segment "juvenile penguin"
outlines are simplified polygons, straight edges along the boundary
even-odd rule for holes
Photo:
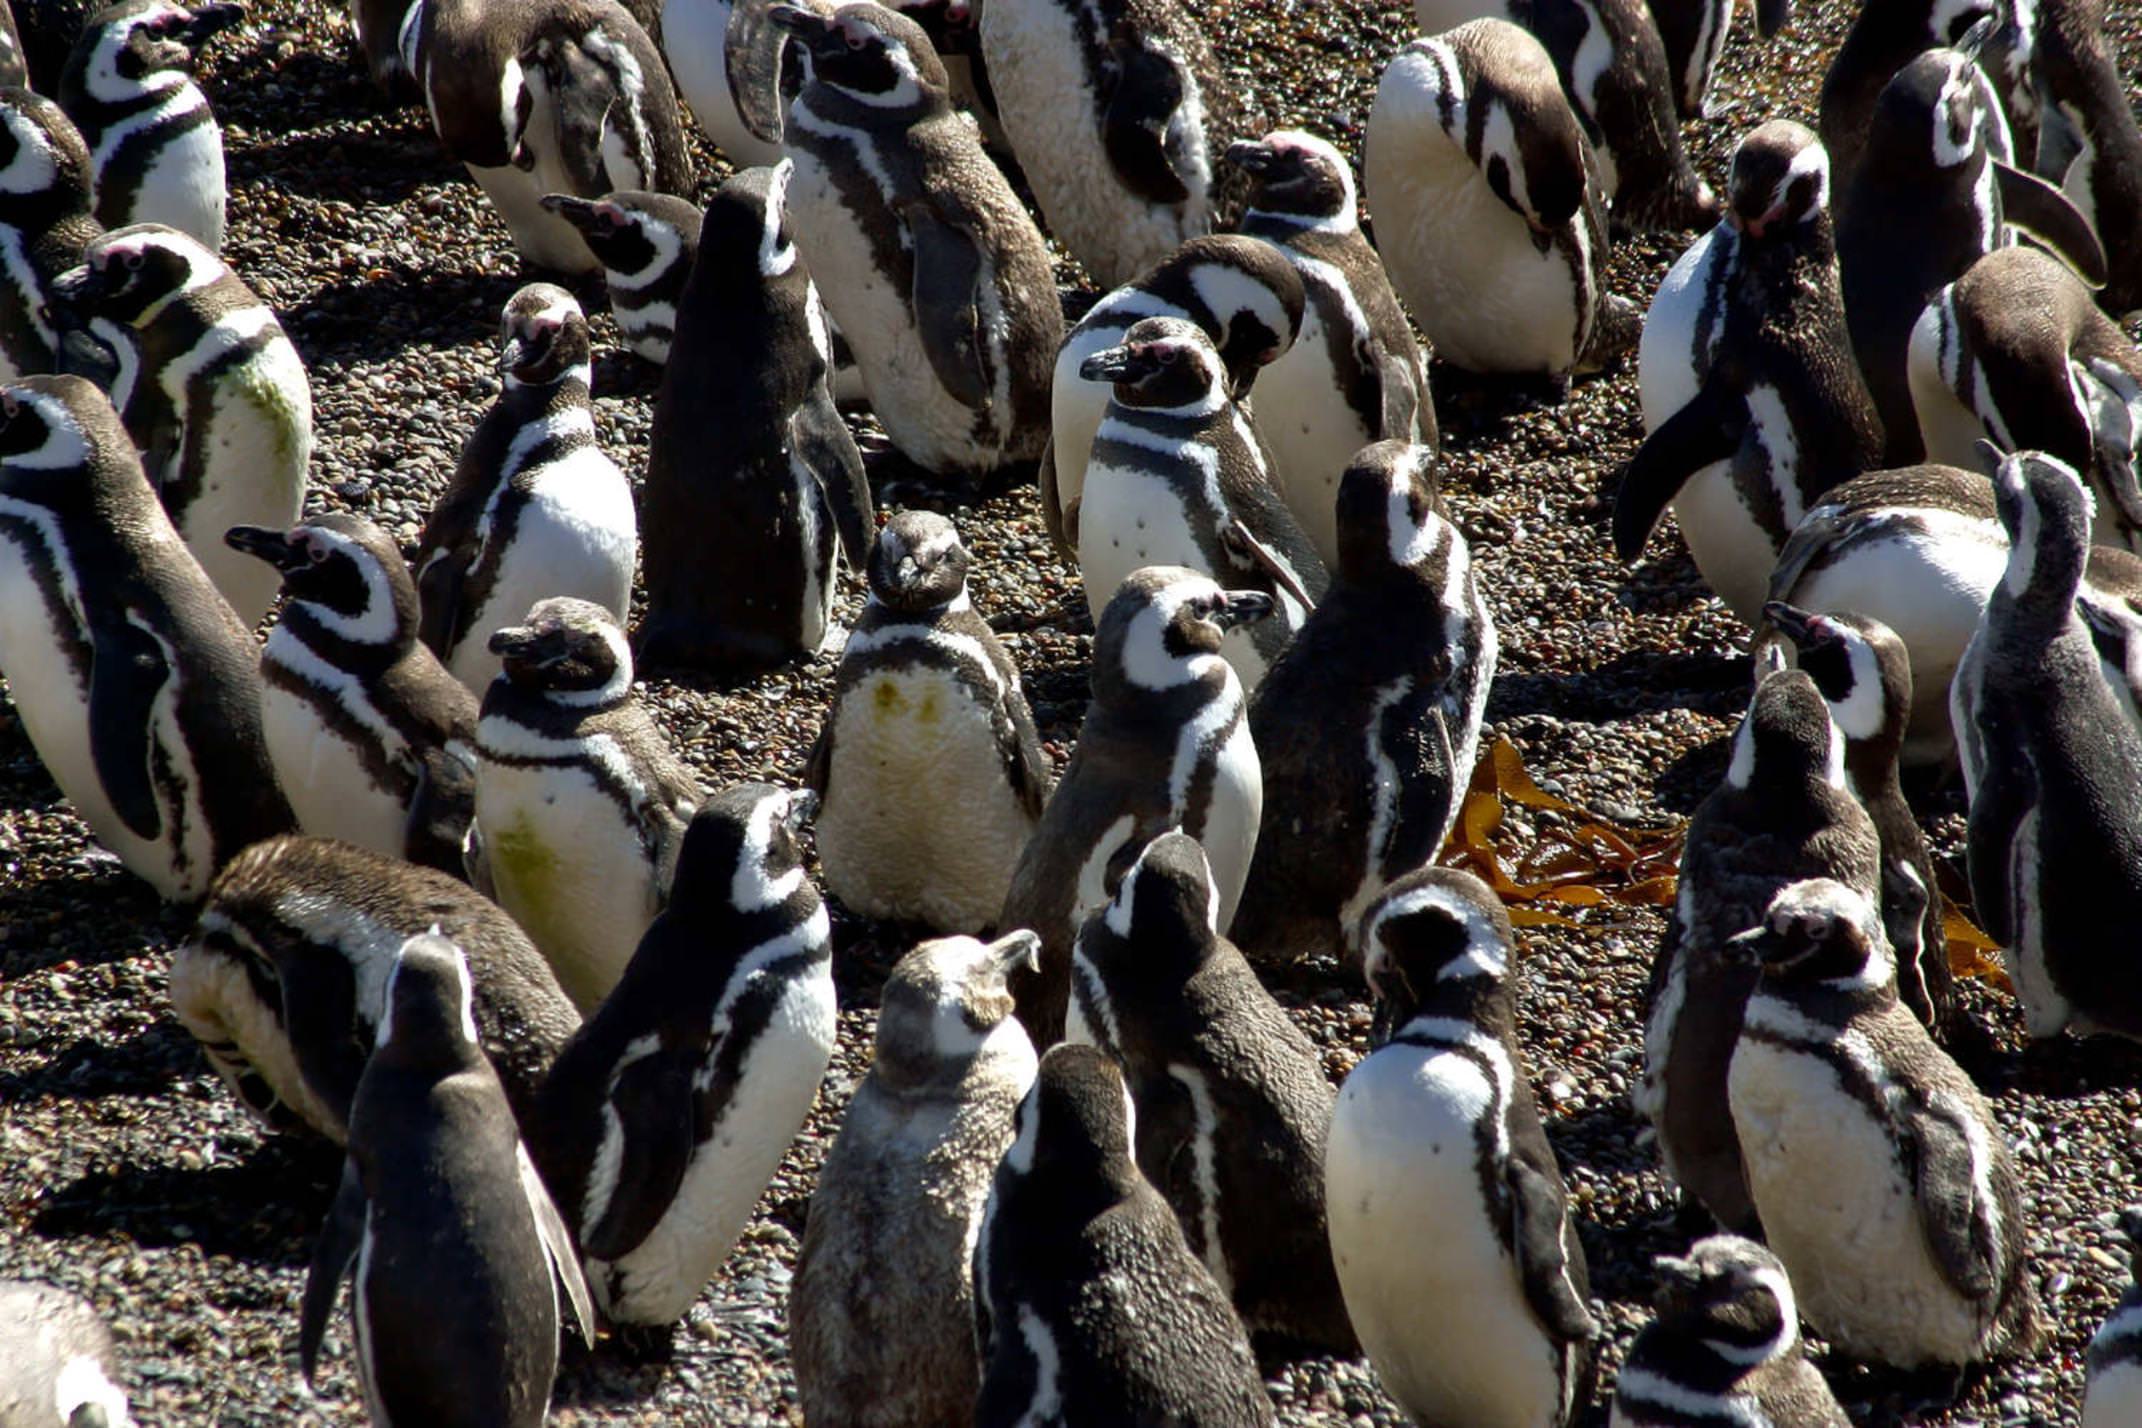
[[[39,376],[0,386],[0,672],[8,681],[16,713],[46,769],[104,847],[170,901],[197,900],[219,868],[249,843],[294,828],[293,816],[276,780],[259,721],[262,690],[253,639],[184,549],[144,475],[132,443],[104,394],[82,378]]]
[[[1343,951],[1360,914],[1392,880],[1433,861],[1454,824],[1477,757],[1480,728],[1499,649],[1492,614],[1477,588],[1467,541],[1440,510],[1436,457],[1428,447],[1391,440],[1363,449],[1346,468],[1337,499],[1341,555],[1332,588],[1254,696],[1249,719],[1267,790],[1258,845],[1231,935],[1254,960],[1280,962]]]
[[[1269,453],[1245,411],[1229,397],[1226,368],[1202,329],[1179,318],[1143,318],[1124,335],[1123,343],[1088,356],[1079,368],[1082,378],[1113,382],[1113,395],[1092,446],[1080,508],[1079,566],[1089,608],[1097,623],[1111,596],[1132,572],[1152,565],[1179,565],[1203,572],[1232,588],[1263,589],[1275,600],[1276,617],[1231,635],[1222,650],[1247,688],[1254,689],[1328,588],[1328,572],[1277,487]]]
[[[813,1191],[788,1302],[791,1354],[805,1421],[869,1428],[958,1428],[972,1422],[980,1382],[974,1342],[973,1255],[995,1170],[1012,1141],[1014,1115],[1036,1076],[1037,1054],[1013,1012],[1006,974],[1035,956],[1039,938],[1022,930],[986,944],[961,936],[926,942],[899,960],[883,987],[871,1067],[856,1090]]]
[[[600,1003],[621,976],[643,934],[666,900],[678,845],[702,793],[696,779],[632,692],[633,664],[623,630],[608,612],[588,602],[561,597],[537,602],[522,625],[496,630],[488,646],[504,663],[481,705],[475,747],[477,762],[475,812],[469,854],[471,881],[513,915],[543,951],[569,995],[586,1012]]]
[[[1833,1347],[1855,1358],[1904,1370],[1962,1366],[2034,1349],[2041,1333],[2017,1178],[2007,1138],[1976,1089],[1898,999],[1876,911],[1860,892],[1824,878],[1782,888],[1756,926],[1732,940],[1731,955],[1761,969],[1731,1061],[1731,1114],[1768,1244],[1788,1271],[1804,1317]]]
[[[454,878],[333,839],[289,836],[267,839],[242,851],[213,883],[191,936],[173,957],[170,990],[174,1011],[242,1105],[271,1130],[303,1125],[339,1143],[347,1137],[351,1102],[379,1024],[386,982],[404,941],[434,928],[461,948],[471,967],[479,1039],[521,1124],[530,1124],[539,1086],[581,1019],[536,947],[504,911]]]
[[[849,909],[869,918],[914,921],[943,932],[976,932],[997,919],[1018,859],[1042,816],[1052,777],[1014,663],[966,595],[967,553],[949,519],[929,512],[902,512],[887,522],[870,557],[868,600],[843,652],[834,698],[812,754],[807,779],[824,799],[815,834],[827,889]]]
[[[568,1232],[507,1111],[501,1089],[478,1041],[469,968],[454,944],[435,934],[409,939],[388,975],[375,1046],[357,1088],[342,1181],[313,1255],[301,1312],[300,1361],[309,1384],[315,1377],[321,1343],[344,1277],[353,1275],[354,1360],[369,1416],[375,1424],[458,1423],[540,1428],[547,1416],[556,1369],[563,1300],[583,1341],[593,1343],[591,1305]]]
[[[1147,843],[1125,873],[1111,902],[1087,920],[1074,951],[1067,1040],[1098,1046],[1122,1066],[1138,1111],[1134,1148],[1140,1168],[1173,1207],[1191,1246],[1231,1298],[1247,1329],[1348,1357],[1359,1351],[1335,1274],[1324,1206],[1324,1147],[1334,1099],[1316,1048],[1264,988],[1244,958],[1214,924],[1217,901],[1206,856],[1194,838],[1172,831]]]
[[[0,89],[0,380],[54,371],[64,334],[54,326],[53,285],[57,277],[81,264],[83,251],[103,230],[92,214],[91,165],[88,150],[72,122],[56,104],[25,89]]]
[[[577,1236],[596,1303],[610,1324],[663,1339],[718,1271],[808,1113],[835,1044],[836,1016],[828,913],[803,871],[799,834],[816,798],[761,784],[740,784],[708,795],[685,834],[670,901],[646,932],[617,986],[559,1057],[543,1089],[536,1155]]]
[[[237,3],[180,4],[173,0],[120,0],[93,15],[82,30],[62,76],[57,99],[80,130],[91,156],[96,219],[109,229],[146,222],[164,225],[190,236],[213,253],[219,250],[224,236],[226,183],[222,135],[206,97],[193,78],[195,51],[213,35],[242,21],[246,9]]]
[[[16,1428],[133,1428],[126,1395],[120,1385],[120,1360],[110,1332],[87,1300],[60,1288],[30,1281],[0,1280],[0,1420]]]
[[[501,393],[465,442],[451,483],[427,519],[413,563],[422,606],[421,638],[459,679],[480,697],[501,669],[489,638],[499,627],[522,618],[538,600],[570,596],[596,603],[622,622],[628,614],[637,553],[638,524],[630,483],[597,443],[590,392],[592,350],[586,318],[572,295],[549,284],[534,284],[519,290],[507,304],[501,326]]]
[[[1272,243],[1297,268],[1308,299],[1300,336],[1276,359],[1257,408],[1259,430],[1267,439],[1287,502],[1327,566],[1340,559],[1335,512],[1339,477],[1362,447],[1384,440],[1439,446],[1439,435],[1424,360],[1378,255],[1360,229],[1352,167],[1330,143],[1301,131],[1277,131],[1256,142],[1240,141],[1227,149],[1228,162],[1251,176],[1241,232]]]
[[[1135,1113],[1122,1073],[1104,1052],[1068,1044],[1048,1051],[1015,1117],[1015,1136],[995,1175],[975,1253],[976,1338],[981,1360],[981,1389],[973,1417],[978,1428],[1010,1428],[1019,1423],[1166,1423],[1207,1428],[1258,1428],[1274,1418],[1247,1336],[1225,1293],[1187,1243],[1175,1215],[1133,1160]]]
[[[2101,0],[2055,0],[2035,6],[2031,71],[2042,100],[2034,171],[2059,186],[2100,235],[2108,258],[2108,280],[2098,299],[2107,313],[2122,317],[2142,307],[2142,169],[2142,134],[2107,31],[2107,5]]]
[[[118,358],[110,395],[142,455],[147,474],[190,551],[248,627],[256,625],[277,593],[276,572],[224,544],[224,533],[238,523],[283,527],[296,523],[304,501],[312,442],[312,407],[308,374],[272,309],[210,250],[172,229],[144,225],[108,232],[85,247],[82,264],[56,279],[57,302]]]
[[[1240,682],[1219,651],[1229,628],[1270,615],[1272,597],[1255,591],[1226,591],[1195,571],[1164,567],[1139,571],[1124,582],[1098,621],[1092,664],[1093,697],[1069,765],[1014,870],[998,927],[1033,929],[1043,938],[1038,972],[1012,977],[1019,1017],[1038,1046],[1050,1046],[1062,1036],[1073,944],[1088,915],[1109,901],[1105,877],[1118,854],[1177,827],[1204,844],[1219,902],[1214,924],[1223,930],[1232,921],[1254,850],[1262,807],[1262,783]]]
[[[279,780],[304,832],[347,842],[460,876],[462,847],[473,811],[473,745],[478,701],[417,638],[418,596],[399,550],[386,534],[365,518],[326,512],[285,532],[247,525],[230,528],[227,543],[280,571],[285,593],[281,616],[262,651],[263,729]]]
[[[1810,130],[1779,119],[1745,135],[1733,156],[1727,217],[1680,258],[1663,281],[1646,318],[1639,351],[1640,390],[1648,435],[1627,469],[1615,500],[1614,537],[1623,561],[1637,559],[1669,504],[1705,581],[1743,621],[1756,626],[1777,552],[1805,512],[1830,488],[1879,464],[1883,443],[1881,419],[1854,357],[1839,280],[1824,151]]]
[[[722,668],[766,666],[816,654],[830,635],[841,551],[850,569],[863,569],[875,516],[859,450],[827,387],[831,348],[813,280],[798,251],[786,200],[794,167],[785,159],[773,167],[746,170],[727,181],[711,200],[702,229],[700,255],[682,300],[682,326],[655,409],[646,476],[647,611],[639,648],[647,663]]]
[[[591,200],[564,194],[544,195],[542,206],[572,224],[604,267],[606,295],[628,350],[659,366],[668,362],[681,303],[693,267],[702,223],[701,211],[688,199],[644,191],[624,191]]]
[[[2131,1249],[2130,1285],[2091,1340],[2087,1352],[2087,1374],[2081,1428],[2112,1428],[2142,1420],[2142,1207],[2130,1206],[2120,1213],[2119,1226]]]
[[[1365,973],[1377,1005],[1380,1044],[1348,1076],[1338,1098],[1326,1155],[1326,1194],[1334,1259],[1354,1327],[1384,1387],[1417,1421],[1502,1428],[1566,1425],[1589,1398],[1597,1323],[1590,1309],[1587,1265],[1554,1153],[1542,1129],[1515,1028],[1515,937],[1505,910],[1487,886],[1462,871],[1425,867],[1392,885],[1364,916],[1359,933]]]
[[[1767,1248],[1739,1236],[1721,1235],[1699,1240],[1685,1257],[1661,1256],[1654,1260],[1656,1318],[1639,1333],[1618,1375],[1609,1428],[1682,1428],[1692,1422],[1791,1424],[1798,1428],[1849,1428],[1850,1422],[1822,1376],[1804,1357],[1797,1302],[1783,1266]]]

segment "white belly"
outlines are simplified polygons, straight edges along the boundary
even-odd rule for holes
[[[319,721],[310,703],[273,684],[265,686],[262,715],[264,739],[279,781],[304,834],[340,839],[392,858],[403,858],[407,851],[407,811],[399,799],[373,782],[354,745]]]
[[[540,199],[547,192],[573,192],[576,186],[568,181],[546,188],[545,175],[508,165],[492,168],[465,165],[512,235],[517,250],[535,267],[570,275],[601,273],[603,267],[579,233],[566,221],[541,207]]]
[[[1252,393],[1255,423],[1271,452],[1275,476],[1286,503],[1328,569],[1337,567],[1336,497],[1340,479],[1354,455],[1381,434],[1370,430],[1347,404],[1330,363],[1324,321],[1312,301],[1296,342],[1259,375]]]
[[[270,564],[230,548],[223,536],[233,525],[250,524],[280,530],[295,524],[302,512],[312,443],[309,385],[303,365],[288,340],[277,339],[242,369],[226,374],[217,385],[201,489],[183,513],[180,531],[191,553],[248,628],[256,627],[280,590],[280,575]],[[184,411],[183,392],[172,395]]]
[[[225,229],[226,184],[221,129],[212,118],[164,144],[149,165],[126,221],[133,223],[160,223],[188,234],[213,251],[220,251]]]
[[[662,46],[679,94],[686,101],[705,133],[737,167],[772,165],[781,157],[781,148],[751,135],[738,113],[726,72],[726,30],[733,7],[725,0],[668,0],[661,12]]]
[[[1937,306],[1931,304],[1913,326],[1907,356],[1907,380],[1926,453],[1926,460],[1972,470],[1981,469],[1975,443],[1990,436],[1978,413],[1959,399],[1940,371],[1940,321]],[[1936,304],[1947,296],[1937,293]]]
[[[1121,333],[1103,328],[1069,334],[1056,362],[1052,382],[1052,443],[1059,509],[1069,518],[1082,499],[1086,470],[1095,435],[1112,396],[1111,384],[1079,378],[1078,369],[1086,357],[1121,342]]]
[[[1716,264],[1727,261],[1733,239],[1716,228],[1699,236],[1670,267],[1647,310],[1638,348],[1639,391],[1644,428],[1647,435],[1697,395],[1715,350],[1716,330],[1700,355],[1695,351],[1696,335],[1701,321],[1706,289]]]
[[[2142,1365],[2129,1361],[2090,1378],[2084,1400],[2081,1428],[2129,1428],[2142,1423]]]
[[[1192,830],[1205,850],[1220,902],[1217,925],[1223,932],[1230,924],[1240,899],[1254,852],[1261,821],[1262,801],[1261,767],[1245,716],[1220,751],[1211,791],[1209,811],[1203,829]]]

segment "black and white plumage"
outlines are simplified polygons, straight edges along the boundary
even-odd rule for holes
[[[421,638],[463,683],[481,697],[501,667],[488,643],[494,631],[525,616],[537,600],[570,596],[596,603],[621,621],[627,616],[637,556],[638,523],[631,486],[597,442],[590,391],[592,350],[586,318],[572,295],[550,284],[531,284],[510,299],[501,322],[501,393],[464,444],[452,481],[427,519],[412,562],[422,602]]]
[[[0,87],[27,89],[31,83],[28,72],[27,60],[11,5],[0,4]]]
[[[87,1299],[51,1285],[23,1280],[0,1280],[0,1419],[14,1428],[132,1428],[119,1356],[110,1332]]]
[[[974,1253],[976,1333],[982,1380],[974,1417],[976,1428],[1009,1428],[1022,1423],[1173,1423],[1210,1428],[1257,1428],[1274,1420],[1250,1344],[1224,1292],[1189,1246],[1175,1215],[1133,1160],[1136,1112],[1121,1072],[1105,1052],[1067,1044],[1048,1051],[1015,1117],[1015,1136],[997,1172]]]
[[[459,949],[440,935],[424,935],[405,942],[386,980],[375,1045],[356,1090],[341,1184],[315,1249],[302,1306],[299,1357],[308,1382],[314,1378],[323,1337],[344,1277],[352,1277],[353,1357],[372,1424],[486,1423],[505,1428],[538,1428],[547,1418],[565,1308],[584,1342],[593,1343],[592,1311],[568,1231],[530,1159],[478,1040],[469,969]]]
[[[1818,130],[1831,160],[1840,205],[1846,200],[1874,119],[1879,96],[1892,77],[1926,50],[1945,47],[1974,48],[2015,12],[2005,0],[1894,0],[1890,3],[1860,7],[1826,71],[1818,98]],[[1987,141],[2003,159],[2011,159],[2015,147],[2005,107],[1990,75],[1983,75],[1982,94],[1994,104]]]
[[[2098,232],[2108,259],[2107,281],[2097,299],[2108,313],[2122,317],[2142,306],[2142,175],[2142,133],[2108,37],[2105,0],[2047,0],[2032,7],[2031,73],[2040,96],[2038,143],[2032,170],[2058,186]]]
[[[55,371],[65,333],[56,329],[49,311],[54,280],[81,264],[83,249],[103,231],[93,214],[90,154],[78,130],[57,104],[24,88],[0,89],[0,296],[0,380]]]
[[[1472,772],[1499,645],[1492,615],[1477,586],[1468,543],[1440,508],[1437,458],[1429,448],[1392,440],[1368,447],[1346,467],[1336,500],[1340,555],[1332,587],[1252,699],[1250,726],[1264,772],[1265,816],[1232,936],[1254,960],[1287,961],[1342,952],[1361,913],[1391,881],[1433,861],[1454,824]]]
[[[2130,1245],[2130,1285],[2088,1344],[2087,1371],[2081,1428],[2115,1428],[2137,1421],[2142,1412],[2142,1275],[2132,1261],[2142,1260],[2142,1207],[2128,1206],[2120,1214],[2119,1229]]]
[[[603,266],[609,306],[630,351],[660,366],[668,361],[684,292],[694,264],[702,221],[701,211],[688,199],[646,191],[623,191],[591,200],[567,194],[545,194],[542,205],[571,223]]]
[[[1663,44],[1677,112],[1682,120],[1713,116],[1712,85],[1739,6],[1736,0],[1647,0]],[[1758,0],[1755,9],[1757,32],[1764,39],[1772,38],[1790,22],[1793,0]]]
[[[1326,1154],[1326,1196],[1334,1257],[1354,1327],[1386,1390],[1419,1422],[1518,1428],[1568,1424],[1589,1399],[1597,1321],[1590,1308],[1587,1266],[1555,1156],[1541,1126],[1515,1027],[1516,945],[1507,913],[1484,883],[1462,871],[1425,867],[1392,885],[1363,916],[1360,942],[1366,977],[1377,1003],[1379,1044],[1349,1075],[1339,1095]]]

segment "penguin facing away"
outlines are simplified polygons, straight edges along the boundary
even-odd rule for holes
[[[567,194],[546,194],[541,201],[544,208],[572,224],[604,267],[606,295],[628,349],[658,366],[668,362],[680,305],[694,264],[702,221],[701,211],[690,200],[646,191],[623,191],[593,201]]]
[[[59,105],[24,88],[0,88],[0,224],[0,323],[0,381],[55,370],[64,334],[53,325],[52,285],[59,276],[80,265],[83,249],[103,231],[92,212],[91,159],[80,133]]]
[[[2123,318],[2142,304],[2142,134],[2107,35],[2107,6],[2100,0],[2052,0],[2034,7],[2033,77],[2041,94],[2039,139],[2033,170],[2061,188],[2102,239],[2108,261],[2108,278],[2097,298],[2108,314]]]
[[[2142,1275],[2131,1261],[2129,1286],[2089,1343],[2086,1360],[2087,1372],[2081,1428],[2118,1428],[2142,1415]],[[2142,1259],[2142,1207],[2128,1206],[2120,1214],[2118,1227],[2130,1246],[2131,1259]]]
[[[46,1284],[23,1280],[0,1280],[0,1419],[23,1428],[133,1428],[126,1395],[119,1385],[122,1366],[111,1334],[89,1302],[74,1293]]]

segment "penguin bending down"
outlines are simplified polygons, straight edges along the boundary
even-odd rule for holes
[[[21,1280],[0,1280],[0,1415],[18,1428],[133,1428],[126,1395],[120,1386],[121,1362],[112,1335],[89,1302],[75,1294],[47,1284]]]
[[[103,231],[92,212],[91,159],[81,135],[59,105],[24,88],[0,89],[0,381],[55,371],[65,333],[54,327],[54,281],[81,263],[83,250]]]
[[[668,362],[682,300],[694,265],[702,221],[701,211],[688,199],[644,191],[624,191],[591,200],[567,194],[546,194],[541,206],[571,223],[603,266],[607,298],[628,350],[659,366]]]
[[[2087,1373],[2081,1428],[2112,1428],[2142,1420],[2142,1207],[2130,1206],[2121,1212],[2119,1226],[2130,1247],[2130,1285],[2088,1344]]]
[[[2033,8],[2032,72],[2042,98],[2034,171],[2060,187],[2098,233],[2108,258],[2108,281],[2097,297],[2106,312],[2121,318],[2142,307],[2142,134],[2109,40],[2105,0],[2062,0]]]

